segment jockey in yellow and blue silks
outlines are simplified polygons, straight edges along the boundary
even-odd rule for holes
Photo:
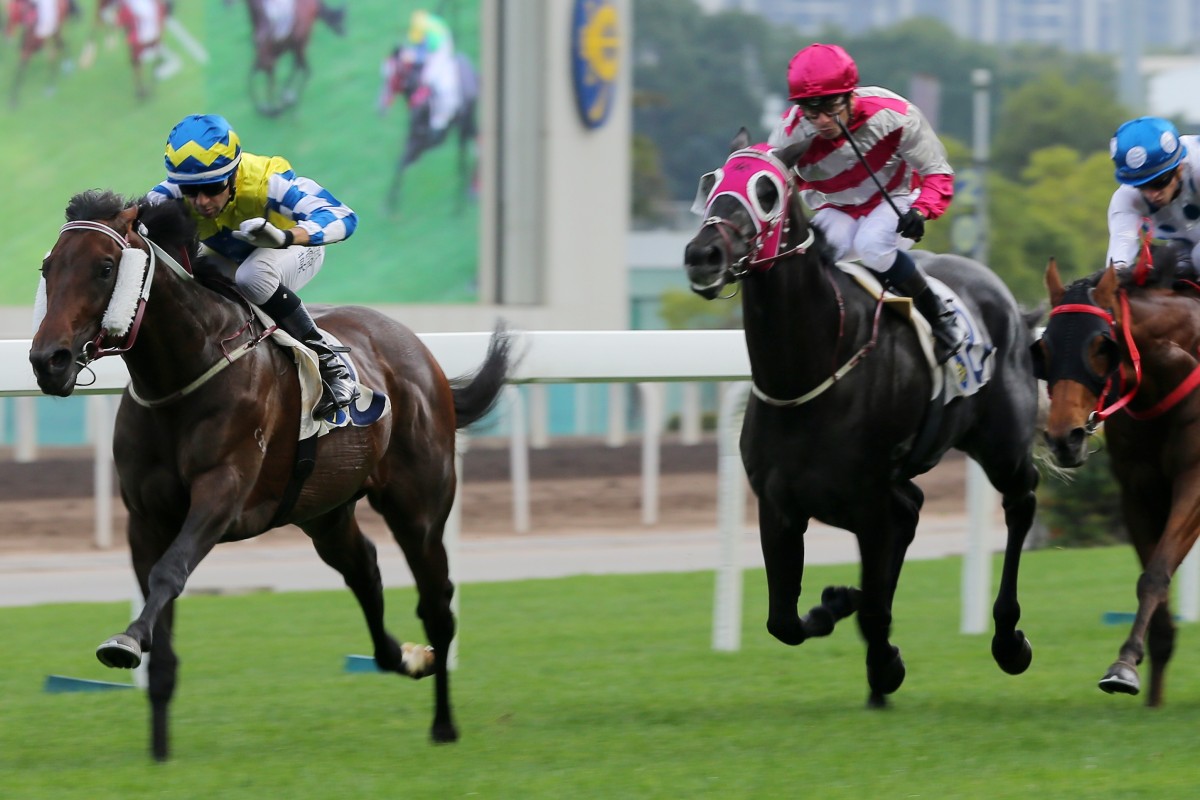
[[[168,135],[165,154],[167,177],[146,195],[151,202],[184,201],[196,222],[205,257],[219,270],[232,278],[244,296],[271,316],[280,328],[312,349],[318,358],[324,390],[313,416],[323,418],[354,401],[359,392],[341,358],[318,329],[296,292],[314,277],[323,264],[325,246],[351,237],[357,226],[357,214],[312,179],[296,175],[288,161],[280,156],[259,156],[242,150],[239,138],[224,118],[214,115],[188,115]]]

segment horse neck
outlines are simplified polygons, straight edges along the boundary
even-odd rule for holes
[[[234,335],[245,322],[246,313],[192,279],[181,276],[159,260],[136,340],[123,356],[138,393],[147,398],[166,396],[183,388],[223,357],[222,341]]]
[[[1128,324],[1140,362],[1141,373],[1140,400],[1146,402],[1169,392],[1182,383],[1196,367],[1200,354],[1200,303],[1194,296],[1165,291],[1142,293],[1130,297]],[[1125,375],[1133,376],[1132,354],[1128,350],[1128,343],[1123,341]]]
[[[802,395],[829,377],[852,353],[851,346],[862,346],[856,331],[857,321],[862,315],[855,313],[853,299],[839,270],[823,264],[817,250],[809,251],[776,261],[769,269],[749,275],[742,280],[743,322],[752,372],[756,385],[768,395],[782,399]]]

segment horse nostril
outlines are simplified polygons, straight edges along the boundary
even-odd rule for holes
[[[1087,435],[1084,427],[1078,427],[1071,430],[1067,438],[1068,444],[1074,452],[1083,448]]]
[[[719,249],[715,247],[709,247],[706,254],[706,262],[709,266],[720,267],[724,265],[723,260],[723,255]]]

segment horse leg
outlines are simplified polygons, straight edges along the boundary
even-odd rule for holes
[[[908,547],[913,541],[924,497],[920,489],[909,480],[891,487],[883,515],[866,521],[861,530],[879,532],[877,536],[855,532],[859,539],[861,566],[861,593],[858,612],[858,625],[867,646],[866,663],[869,692],[867,704],[869,708],[887,708],[887,695],[894,693],[902,684],[906,676],[906,669],[898,647],[890,643],[893,600]]]
[[[144,652],[151,649],[157,619],[165,607],[182,593],[189,575],[219,541],[228,527],[231,510],[241,507],[240,497],[234,485],[241,477],[230,472],[221,471],[195,480],[193,484],[189,510],[181,529],[149,569],[145,584],[145,604],[140,614],[123,633],[109,638],[96,649],[97,658],[108,667],[132,669],[140,665]],[[146,547],[153,551],[153,545],[135,544],[142,538],[156,538],[161,532],[148,530],[146,524],[129,524],[130,547]]]
[[[398,208],[403,174],[408,167],[418,159],[423,150],[423,138],[419,133],[410,136],[406,143],[404,151],[397,163],[389,188],[387,198],[387,209],[392,210]]]
[[[1007,534],[1005,552],[1000,582],[993,608],[994,632],[991,647],[994,660],[1006,674],[1017,675],[1027,670],[1032,660],[1032,647],[1022,630],[1017,628],[1021,613],[1017,589],[1020,559],[1028,532],[1032,525],[1036,509],[1036,487],[1038,483],[1038,473],[1031,460],[1027,457],[1006,482],[988,472],[989,481],[1001,492]]]
[[[384,624],[384,600],[381,576],[378,568],[376,547],[363,535],[355,517],[353,504],[349,504],[301,526],[312,541],[316,551],[323,561],[340,573],[361,607],[373,644],[375,661],[379,668],[415,678],[424,677],[428,670],[426,649],[406,643],[402,646],[387,631]]]
[[[28,62],[28,58],[22,55],[15,70],[11,88],[9,102],[10,108],[15,109],[18,107],[20,90],[27,67]]]
[[[803,643],[807,638],[828,635],[833,631],[837,618],[824,604],[814,607],[804,618],[800,617],[797,604],[801,594],[805,557],[804,534],[808,526],[807,519],[797,523],[786,521],[768,502],[762,501],[759,505],[760,542],[764,558],[768,588],[768,632],[782,643],[795,646]],[[826,589],[832,603],[840,602],[831,589]],[[852,613],[852,608],[845,613]]]
[[[1130,469],[1125,460],[1113,459],[1117,479],[1121,489],[1122,513],[1130,539],[1143,570],[1138,582],[1138,610],[1131,632],[1119,651],[1118,659],[1107,670],[1098,685],[1104,692],[1137,695],[1141,688],[1137,667],[1142,662],[1144,636],[1154,618],[1160,613],[1159,607],[1146,609],[1142,589],[1151,590],[1146,577],[1164,538],[1169,522],[1173,515],[1171,508],[1171,492],[1168,484],[1156,471]],[[1152,666],[1152,676],[1160,667],[1157,663]],[[1147,702],[1156,702],[1152,690]],[[1160,666],[1165,670],[1165,660]],[[1142,624],[1139,630],[1139,618]]]
[[[421,620],[432,650],[435,682],[435,711],[430,736],[435,743],[449,743],[457,741],[459,735],[453,719],[450,700],[448,661],[451,643],[456,631],[456,624],[451,608],[454,587],[449,575],[448,558],[442,539],[445,524],[453,497],[446,497],[443,502],[435,505],[431,499],[438,496],[439,487],[423,486],[416,477],[409,480],[393,474],[393,484],[411,484],[404,491],[415,490],[417,494],[402,495],[398,489],[389,494],[370,495],[370,503],[384,517],[410,568],[418,594],[417,615]],[[426,514],[419,514],[411,509],[419,506]],[[429,465],[427,475],[436,471]]]
[[[173,601],[166,605],[156,621],[149,655],[147,696],[151,707],[151,753],[155,760],[162,762],[169,757],[169,707],[176,689],[179,661],[172,644],[172,634],[175,605]],[[154,565],[162,555],[164,548],[143,521],[131,514],[129,521],[129,534],[134,570],[144,599],[150,595],[150,574]]]
[[[1150,707],[1160,707],[1163,699],[1166,667],[1173,653],[1176,636],[1176,627],[1172,618],[1169,601],[1165,601],[1159,606],[1151,617],[1148,634],[1148,647],[1150,659],[1150,688],[1145,704]]]

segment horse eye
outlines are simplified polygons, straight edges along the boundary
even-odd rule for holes
[[[774,182],[765,176],[759,176],[755,183],[755,189],[759,204],[763,211],[769,215],[773,213],[779,201],[779,194],[776,186]]]
[[[114,269],[115,265],[114,261],[110,258],[105,258],[100,265],[100,277],[105,278],[110,277]]]
[[[1112,339],[1106,336],[1098,336],[1091,341],[1089,363],[1095,373],[1099,376],[1106,376],[1117,368],[1117,345]]]

